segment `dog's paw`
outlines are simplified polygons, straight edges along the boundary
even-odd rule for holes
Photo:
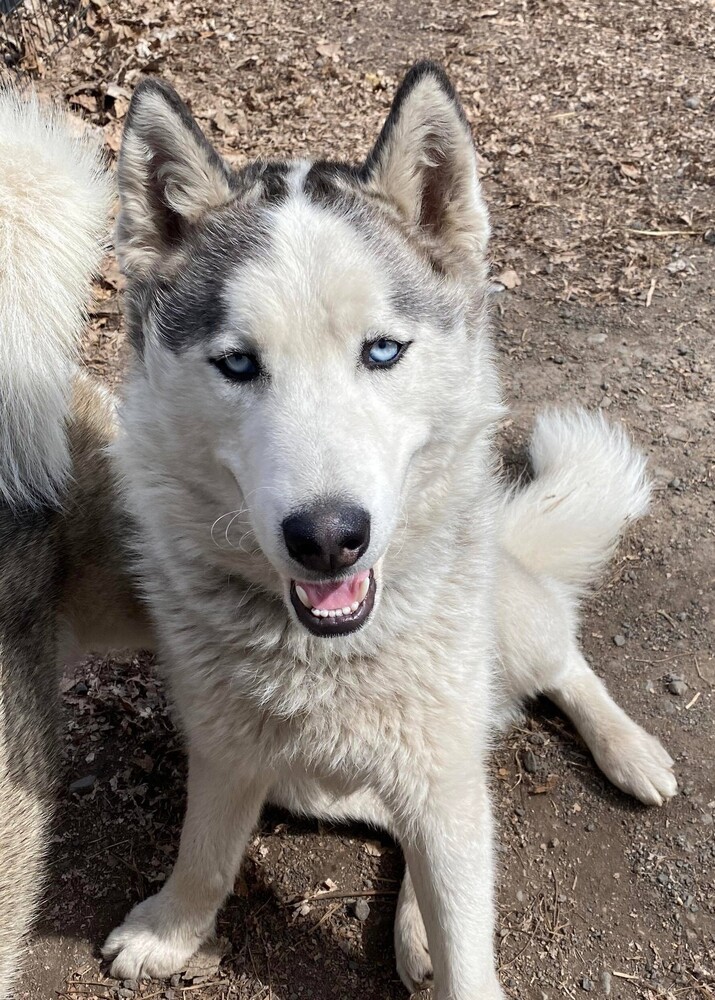
[[[413,894],[406,895],[403,891],[399,899],[395,922],[395,947],[397,970],[402,982],[411,993],[427,988],[432,984],[433,970],[427,940],[427,934],[418,904]]]
[[[609,739],[592,748],[595,759],[600,768],[613,784],[623,791],[647,805],[660,805],[677,794],[678,786],[673,770],[673,760],[659,741],[630,719],[626,719],[618,730],[609,734]]]
[[[111,962],[110,975],[117,979],[162,978],[182,970],[210,932],[210,927],[205,933],[197,934],[191,926],[179,919],[176,903],[162,897],[160,893],[136,905],[123,923],[109,935],[102,949],[102,956]]]

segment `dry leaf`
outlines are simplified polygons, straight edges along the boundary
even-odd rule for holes
[[[505,289],[511,290],[521,285],[521,280],[515,270],[508,268],[500,273],[494,280],[497,283],[503,285]]]
[[[630,179],[638,179],[641,175],[641,171],[637,164],[625,162],[619,163],[619,168],[622,175]]]
[[[330,58],[335,62],[339,61],[342,54],[342,48],[339,41],[330,42],[321,38],[316,45],[316,50],[318,54],[326,58]]]

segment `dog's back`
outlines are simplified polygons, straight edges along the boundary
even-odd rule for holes
[[[91,277],[100,260],[108,206],[109,185],[98,148],[61,115],[43,110],[35,99],[0,90],[0,900],[0,998],[6,997],[17,969],[22,941],[31,923],[41,887],[56,760],[56,667],[61,645],[59,614],[64,599],[66,515],[62,509],[73,490],[71,436],[67,431],[76,369],[75,348],[84,322]]]

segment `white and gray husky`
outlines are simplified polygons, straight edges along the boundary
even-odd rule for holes
[[[578,649],[578,600],[611,556],[624,527],[646,510],[649,492],[644,463],[621,430],[581,411],[541,416],[530,445],[534,479],[514,490],[498,474],[492,437],[504,412],[488,328],[487,219],[469,126],[453,89],[440,67],[424,62],[408,73],[374,148],[359,167],[323,161],[259,162],[233,173],[215,152],[171,87],[150,79],[138,85],[129,111],[119,165],[118,255],[129,282],[126,311],[135,360],[126,387],[115,457],[138,534],[136,570],[154,622],[157,644],[189,752],[188,804],[177,865],[161,892],[136,906],[103,947],[120,979],[179,971],[212,930],[265,800],[328,819],[355,819],[389,829],[403,847],[408,867],[398,902],[395,937],[399,974],[411,990],[433,979],[436,1000],[495,1000],[502,995],[494,963],[494,862],[486,760],[492,735],[522,701],[543,691],[571,718],[610,781],[647,804],[660,804],[677,791],[668,753],[615,704]]]

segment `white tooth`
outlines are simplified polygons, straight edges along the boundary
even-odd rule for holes
[[[358,594],[358,603],[362,603],[367,595],[370,585],[370,579],[369,575],[362,582],[359,589]]]
[[[343,615],[343,610],[340,608],[335,610],[335,616],[338,617]]]
[[[342,609],[342,614],[345,615],[349,615],[351,612],[351,607],[345,607],[343,608]]]
[[[351,605],[351,609],[350,609],[353,613],[358,610],[359,604],[359,603],[360,602],[356,601]]]
[[[336,612],[333,610],[329,610],[327,613],[328,617],[333,618],[336,616]]]
[[[320,610],[315,608],[311,608],[311,612],[314,616],[319,617],[321,616],[321,612]]]
[[[320,617],[325,618],[329,616],[329,612],[326,610],[322,609],[319,611]]]
[[[306,608],[311,609],[312,605],[305,591],[300,585],[296,584],[295,587],[296,593],[300,601]]]

